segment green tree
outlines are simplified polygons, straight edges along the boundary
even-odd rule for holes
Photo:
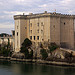
[[[8,44],[6,45],[7,49],[10,49],[10,41],[8,37]]]
[[[56,43],[51,43],[48,47],[51,54],[55,49],[56,49],[60,46],[56,45]]]
[[[40,52],[41,56],[42,54],[42,59],[44,59],[45,60],[48,56],[48,54],[45,49],[41,49]]]
[[[23,49],[25,50],[24,55],[25,53],[25,58],[28,59],[29,57],[29,52],[27,48]]]
[[[1,47],[0,54],[0,56],[5,56],[5,57],[9,56],[10,52],[10,49],[7,49],[7,45],[4,45],[4,47]]]
[[[32,43],[27,37],[22,44],[23,47],[27,48],[31,46],[32,44]]]
[[[29,58],[31,58],[32,60],[33,56],[33,50],[31,50],[29,54]]]
[[[32,54],[32,49],[30,55],[28,50],[32,44],[32,43],[27,37],[22,44],[20,52],[25,54],[25,58],[27,58],[28,59],[31,55],[32,57],[33,52]]]

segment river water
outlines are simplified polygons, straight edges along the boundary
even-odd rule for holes
[[[37,64],[39,65],[36,64],[24,63],[10,62],[2,61],[4,62],[0,61],[0,75],[75,75],[75,68],[73,67],[64,67],[60,66],[46,65],[41,65]]]

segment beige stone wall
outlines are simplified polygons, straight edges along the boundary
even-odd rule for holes
[[[74,50],[75,48],[75,18],[74,20]]]
[[[21,28],[19,26],[19,20],[15,20],[15,52],[17,50],[18,51],[19,44],[18,46],[18,44],[20,40],[19,37],[18,37],[19,35],[20,37],[19,33],[19,29],[17,28]],[[18,33],[18,36],[17,37],[17,34]]]
[[[57,17],[54,16],[50,17],[50,42],[54,42],[58,45],[60,45],[60,17]]]
[[[37,42],[48,41],[49,38],[50,40],[50,17],[41,17],[39,18],[35,18],[28,20],[27,19],[27,23],[28,31],[27,29],[28,35],[29,39],[31,35],[32,36],[32,40],[33,42]],[[37,36],[39,36],[39,40],[38,41]],[[34,41],[34,37],[35,35],[35,39]],[[32,24],[32,25],[31,26],[31,24]]]
[[[45,41],[49,42],[50,40],[50,17],[45,17],[44,20],[44,41]]]
[[[27,39],[27,21],[23,19],[21,19],[20,22],[20,48],[21,46],[21,45],[24,41],[26,37]]]
[[[60,23],[61,26],[60,31],[61,29],[60,33],[61,31],[61,45],[64,45],[65,49],[66,48],[74,49],[74,20],[71,18],[65,17],[61,17],[61,25]]]
[[[18,19],[16,20],[15,21],[15,52],[19,52],[21,47],[21,45],[25,39],[26,37],[27,39],[27,24],[25,19]]]

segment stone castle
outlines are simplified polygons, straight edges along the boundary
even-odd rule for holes
[[[43,13],[35,14],[31,13],[28,15],[23,15],[25,14],[21,15],[16,15],[14,16],[15,24],[15,52],[19,52],[20,50],[21,45],[25,39],[26,38],[28,38],[34,43],[40,44],[38,43],[42,42],[47,42],[54,43],[54,42],[58,45],[63,48],[72,49],[74,50],[75,48],[75,34],[74,36],[75,28],[75,17],[74,15],[70,15],[64,14],[53,12],[54,13],[49,13],[46,11]]]

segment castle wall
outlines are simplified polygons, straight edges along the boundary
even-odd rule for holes
[[[44,30],[43,28],[44,32],[44,41],[50,42],[50,17],[45,17],[44,20]]]
[[[49,38],[50,40],[50,17],[39,17],[41,18],[36,18],[28,19],[27,22],[28,30],[26,31],[30,33],[28,33],[29,36],[28,36],[30,40],[34,41],[32,42],[37,42],[48,41]],[[31,37],[32,35],[32,39],[30,39],[30,35]],[[39,35],[39,39],[37,38]],[[34,38],[35,35],[35,40]]]
[[[74,45],[75,47],[74,43],[75,39],[74,41],[75,38],[74,37],[75,21],[73,18],[73,16],[69,15],[65,15],[54,13],[42,13],[44,14],[39,14],[23,15],[19,15],[14,17],[15,21],[15,51],[18,52],[20,51],[21,44],[22,44],[25,38],[29,38],[33,43],[36,42],[34,43],[47,42],[54,42],[58,45],[64,48],[74,49]]]
[[[53,16],[49,18],[51,19],[50,22],[50,39],[51,41],[49,42],[54,42],[58,45],[60,45],[60,17],[55,17]]]
[[[16,39],[15,44],[15,50],[16,52],[20,51],[21,45],[25,39],[26,37],[27,39],[27,27],[26,20],[22,19],[18,19],[16,20],[15,21],[15,41]]]
[[[72,49],[74,49],[74,25],[73,18],[67,17],[61,17],[61,25],[60,23],[61,26],[60,31],[61,29],[60,33],[61,31],[61,47]]]
[[[75,18],[74,20],[74,50],[75,48]]]
[[[24,41],[26,37],[27,39],[27,21],[25,19],[21,19],[20,22],[20,48],[21,46],[21,45]]]
[[[16,20],[15,21],[15,52],[18,52],[19,50],[20,44],[19,46],[20,42],[20,20],[18,19]]]

